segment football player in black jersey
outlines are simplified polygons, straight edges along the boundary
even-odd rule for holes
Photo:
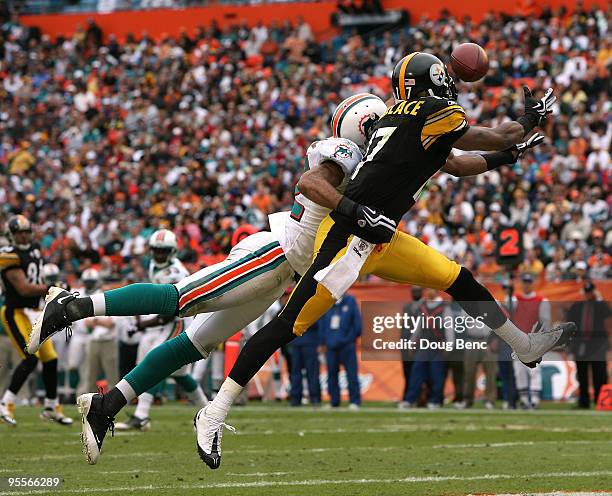
[[[72,425],[72,419],[64,415],[57,397],[58,367],[57,355],[51,340],[46,342],[35,355],[30,355],[25,352],[27,342],[31,329],[31,322],[26,309],[39,310],[41,297],[48,291],[48,285],[43,283],[43,261],[38,244],[32,242],[32,229],[30,221],[21,214],[9,219],[8,224],[11,246],[0,249],[0,269],[2,282],[4,287],[5,301],[0,310],[0,318],[6,331],[22,360],[13,373],[10,384],[0,401],[0,419],[10,425],[15,426],[14,407],[16,396],[29,375],[35,368],[40,358],[42,362],[42,374],[46,393],[41,418],[65,425]]]
[[[507,122],[495,128],[470,127],[464,109],[457,104],[453,82],[440,58],[417,51],[400,60],[393,71],[392,86],[396,102],[374,126],[366,156],[354,172],[344,194],[323,187],[311,192],[312,200],[334,210],[319,226],[314,262],[300,280],[282,311],[248,341],[216,398],[196,415],[197,446],[201,459],[213,469],[220,465],[220,441],[225,417],[233,400],[274,351],[304,332],[333,305],[335,299],[327,288],[315,279],[315,274],[341,258],[354,236],[378,245],[362,267],[362,273],[374,273],[386,279],[442,290],[455,299],[469,315],[480,318],[514,349],[519,359],[534,367],[546,351],[568,342],[577,329],[572,322],[531,334],[524,334],[508,319],[490,293],[472,277],[471,272],[412,238],[396,230],[397,221],[410,209],[430,177],[440,169],[459,176],[481,173],[515,161],[522,150],[535,145],[542,138],[536,135],[521,143],[549,114],[555,98],[549,89],[541,99],[535,99],[525,87],[525,112],[517,121]],[[451,157],[452,147],[464,150],[500,151],[488,154]]]

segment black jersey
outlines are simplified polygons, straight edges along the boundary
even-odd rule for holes
[[[2,282],[4,287],[5,305],[16,308],[38,308],[40,303],[40,296],[28,297],[21,296],[8,280],[6,276],[6,272],[11,269],[20,268],[24,271],[27,281],[32,284],[43,284],[43,260],[38,245],[32,244],[29,249],[23,250],[16,247],[5,247],[0,249],[0,267]]]
[[[387,216],[397,221],[412,207],[421,190],[430,178],[434,174],[445,164],[454,142],[469,129],[464,109],[454,101],[432,96],[428,96],[408,101],[402,101],[389,108],[375,125],[366,156],[354,172],[345,192],[346,196],[354,201],[380,210]]]

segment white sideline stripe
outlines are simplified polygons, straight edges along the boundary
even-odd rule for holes
[[[574,492],[556,491],[554,492],[549,492],[545,493],[541,492],[535,493],[531,492],[527,493],[513,493],[495,494],[491,494],[488,496],[524,496],[527,494],[530,496],[599,496],[608,494],[612,494],[612,492],[607,491],[587,492]],[[467,496],[482,496],[482,492],[481,494],[477,495],[471,494]]]
[[[432,449],[451,449],[456,448],[460,449],[469,448],[498,448],[524,446],[540,446],[544,444],[549,444],[554,445],[559,444],[568,445],[566,444],[581,445],[592,445],[597,443],[608,444],[612,445],[612,441],[602,440],[560,440],[556,441],[552,440],[553,441],[540,441],[536,442],[532,441],[507,442],[487,443],[459,444],[446,444],[434,445]]]
[[[81,493],[85,494],[96,493],[103,493],[117,491],[125,491],[129,492],[151,490],[171,489],[175,491],[194,489],[251,488],[297,486],[338,485],[353,484],[359,485],[370,484],[417,483],[432,483],[452,481],[505,480],[527,477],[532,478],[554,478],[577,477],[612,476],[612,471],[593,471],[587,472],[530,473],[526,474],[488,474],[472,476],[436,476],[378,479],[313,479],[289,481],[268,481],[234,482],[185,485],[161,486],[148,485],[144,486],[128,486],[97,488],[85,488],[57,490],[57,494],[66,493]],[[42,490],[32,490],[30,491],[8,491],[0,492],[0,496],[29,495],[42,494]]]
[[[160,473],[160,471],[156,470],[116,470],[114,471],[102,471],[99,473],[104,474],[121,474],[140,473]]]
[[[288,475],[292,473],[290,472],[261,472],[247,473],[243,473],[227,472],[226,475],[236,476],[241,477],[256,477],[275,476]]]

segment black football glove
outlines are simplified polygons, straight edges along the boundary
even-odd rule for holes
[[[551,88],[547,89],[543,97],[538,100],[534,98],[531,91],[528,86],[523,86],[524,96],[524,103],[525,107],[523,116],[519,117],[518,122],[520,122],[525,130],[525,135],[529,133],[534,127],[543,125],[543,124],[550,113],[552,113],[552,105],[556,102],[556,97],[553,93],[553,89]]]
[[[518,158],[526,151],[539,145],[545,140],[545,136],[535,132],[530,138],[523,142],[515,145],[502,151],[488,154],[482,154],[482,156],[485,160],[487,164],[487,170],[493,170],[503,165],[509,165],[515,163]]]
[[[365,241],[376,244],[386,243],[390,242],[395,232],[397,225],[395,221],[387,217],[377,210],[373,208],[361,205],[343,196],[336,210],[341,213],[353,219],[358,227],[362,230],[359,234]]]
[[[518,158],[524,153],[528,150],[537,146],[541,144],[545,141],[545,136],[539,133],[535,133],[525,141],[517,144],[509,148],[508,150],[514,153],[516,158]]]

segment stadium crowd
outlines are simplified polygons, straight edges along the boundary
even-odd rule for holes
[[[480,84],[458,84],[460,101],[473,122],[491,126],[515,117],[522,104],[521,82],[527,82],[537,91],[551,84],[560,98],[555,116],[547,123],[548,144],[527,155],[516,165],[475,178],[458,180],[441,173],[433,180],[401,227],[479,273],[483,279],[500,279],[503,275],[493,256],[495,228],[503,222],[525,226],[526,259],[520,270],[553,280],[609,277],[611,265],[610,194],[610,151],[612,131],[609,77],[612,61],[612,47],[608,33],[609,11],[579,9],[574,12],[546,11],[537,17],[515,18],[491,14],[480,23],[443,14],[436,20],[422,19],[411,28],[397,29],[369,39],[348,31],[329,41],[317,41],[307,23],[277,23],[223,27],[213,24],[175,38],[151,39],[145,32],[120,40],[91,23],[69,37],[52,40],[10,18],[2,26],[0,49],[0,231],[9,215],[22,211],[35,223],[44,254],[72,280],[91,265],[99,266],[105,280],[145,279],[147,237],[159,226],[170,227],[179,237],[181,259],[194,267],[214,262],[229,252],[233,230],[246,222],[263,229],[267,226],[266,214],[291,207],[294,185],[302,168],[305,148],[314,140],[330,135],[329,116],[335,104],[353,92],[370,91],[389,98],[388,74],[399,57],[416,50],[431,50],[447,60],[455,44],[472,40],[486,48],[491,70]]]

